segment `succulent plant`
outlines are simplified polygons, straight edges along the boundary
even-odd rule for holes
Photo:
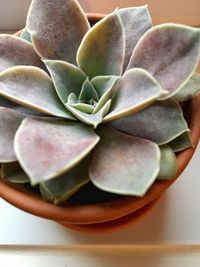
[[[76,0],[33,0],[29,10],[26,26],[20,37],[4,34],[0,36],[0,157],[2,178],[14,183],[39,185],[41,194],[46,200],[58,205],[68,199],[82,186],[90,181],[99,189],[115,194],[142,197],[157,179],[173,179],[176,175],[176,152],[192,146],[189,129],[183,114],[180,103],[188,99],[200,90],[200,75],[195,73],[200,57],[200,29],[171,23],[153,26],[147,6],[117,9],[91,27],[83,10]]]

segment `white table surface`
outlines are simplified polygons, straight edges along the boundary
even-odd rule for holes
[[[19,210],[4,201],[0,198],[0,244],[124,244],[147,243],[200,243],[200,155],[200,144],[195,154],[184,173],[178,179],[166,192],[149,213],[148,213],[140,220],[124,229],[114,233],[98,234],[88,234],[74,231],[61,226],[54,222],[39,218]]]
[[[192,160],[187,168],[175,184],[171,186],[150,212],[145,215],[142,219],[129,226],[125,229],[111,234],[86,234],[67,229],[53,222],[30,215],[17,209],[0,198],[0,244],[123,244],[146,243],[200,243],[200,150],[199,146]],[[0,0],[1,7],[0,14],[0,30],[12,30],[21,28],[24,24],[25,16],[30,0]],[[132,1],[100,1],[93,1],[81,0],[87,12],[95,11],[102,12],[110,11],[118,2],[121,7],[123,2],[127,6],[132,5]],[[188,14],[194,14],[195,10],[188,10],[193,6],[189,1],[177,1],[183,7],[189,3],[187,10]],[[156,1],[145,1],[152,4],[152,9],[156,13]],[[138,6],[142,1],[136,1]],[[106,2],[109,8],[105,8]],[[196,1],[196,5],[200,2]],[[93,6],[95,2],[97,6]]]

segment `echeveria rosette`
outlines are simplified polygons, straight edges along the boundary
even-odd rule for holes
[[[39,184],[41,194],[46,200],[56,204],[62,203],[89,181],[102,190],[122,195],[143,196],[156,179],[170,179],[176,176],[176,152],[191,146],[190,132],[179,103],[188,99],[200,90],[200,79],[195,70],[199,61],[200,47],[200,30],[177,24],[164,24],[153,27],[147,6],[119,9],[106,16],[91,28],[85,14],[77,1],[73,0],[48,1],[42,0],[33,0],[28,14],[26,27],[23,31],[20,38],[8,35],[0,35],[0,148],[1,176],[12,182],[24,184],[30,181],[33,186]]]

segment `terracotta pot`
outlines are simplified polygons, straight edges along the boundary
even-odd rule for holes
[[[92,231],[99,232],[109,230],[115,230],[122,226],[139,218],[151,207],[156,200],[176,179],[172,180],[166,181],[156,181],[149,191],[143,198],[131,197],[122,197],[99,204],[79,205],[68,204],[64,206],[56,206],[46,202],[36,194],[28,192],[16,185],[0,180],[0,196],[11,204],[25,211],[43,218],[46,218],[57,222],[74,229],[92,232]],[[189,127],[191,130],[191,135],[194,147],[185,150],[177,155],[178,170],[177,174],[177,178],[186,167],[192,157],[199,140],[200,134],[200,95],[194,97],[186,103],[186,108]],[[103,17],[103,15],[93,14],[88,14],[89,21],[93,24]]]

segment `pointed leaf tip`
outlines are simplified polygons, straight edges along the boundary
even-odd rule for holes
[[[114,12],[101,20],[97,23],[88,31],[84,37],[77,53],[77,62],[81,69],[91,78],[102,75],[121,75],[122,71],[124,58],[125,40],[124,34],[122,26],[121,21],[118,14]]]

